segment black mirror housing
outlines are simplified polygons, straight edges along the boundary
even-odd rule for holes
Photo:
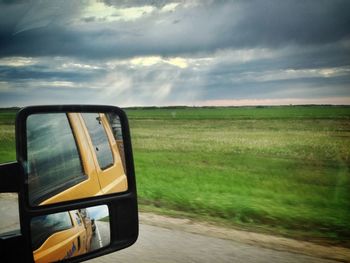
[[[57,105],[55,106],[37,106],[25,107],[18,112],[16,118],[16,144],[17,162],[1,166],[0,170],[1,180],[5,182],[0,188],[1,192],[18,192],[21,232],[20,236],[15,236],[25,244],[24,251],[21,256],[21,261],[34,262],[34,249],[32,249],[32,236],[31,221],[35,218],[44,218],[48,215],[63,213],[67,211],[80,211],[89,207],[108,206],[110,235],[109,244],[91,251],[87,250],[82,254],[75,253],[76,248],[81,246],[80,237],[78,243],[72,241],[73,247],[66,255],[74,256],[68,260],[72,262],[79,262],[119,250],[127,247],[136,242],[138,235],[138,214],[136,185],[132,149],[128,122],[126,114],[120,108],[112,106],[90,105]],[[95,169],[94,175],[105,172],[111,179],[118,170],[126,181],[128,185],[120,191],[105,191],[116,184],[112,179],[106,183],[106,187],[100,190],[101,194],[92,194],[80,190],[91,186],[94,181],[90,180],[90,175],[86,172],[83,180],[77,181],[74,186],[66,185],[58,190],[54,187],[56,183],[52,183],[53,188],[43,190],[39,188],[41,180],[47,185],[46,178],[57,178],[62,174],[60,170],[57,174],[49,173],[38,174],[39,169],[32,168],[42,162],[44,167],[43,171],[58,169],[54,161],[56,148],[51,147],[47,152],[49,158],[38,160],[33,149],[41,150],[40,145],[46,145],[43,139],[34,148],[29,139],[29,132],[40,130],[47,134],[47,123],[35,130],[29,130],[27,121],[30,116],[42,116],[40,115],[51,114],[50,116],[67,116],[79,151],[89,151],[93,153],[95,165],[99,163],[97,156],[103,149],[110,146],[113,157],[110,166]],[[90,114],[99,114],[100,117],[89,118],[91,124],[97,126],[103,123],[109,142],[101,146],[96,147],[92,137],[84,145],[75,129],[73,120],[84,126],[84,132],[78,131],[82,134],[86,134],[90,138],[93,133],[87,133],[88,121]],[[39,197],[36,206],[29,201],[33,190],[39,189],[36,193]],[[83,159],[85,152],[80,152],[80,160],[85,169],[92,158]],[[89,221],[93,231],[98,222],[98,218],[90,215]],[[109,115],[117,116],[117,123],[110,121]],[[79,215],[78,223],[87,216]],[[69,258],[61,256],[53,259],[58,260]],[[68,146],[64,145],[59,148],[65,150]],[[33,139],[37,140],[38,135],[34,134]],[[112,138],[112,133],[119,137]],[[31,154],[28,161],[28,150]],[[99,180],[101,187],[104,182]],[[63,129],[60,123],[58,129]],[[121,176],[117,182],[122,181]],[[79,188],[85,184],[85,188]],[[48,194],[40,196],[40,193]],[[16,261],[13,257],[11,261]]]

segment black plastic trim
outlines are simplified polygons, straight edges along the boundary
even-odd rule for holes
[[[12,162],[8,163],[0,164],[0,183],[1,181],[0,188],[0,193],[13,192],[19,192],[19,185],[20,179],[19,181],[20,165],[16,162]]]
[[[0,248],[1,262],[26,262],[26,257],[25,253],[22,253],[21,249],[25,247],[26,246],[25,241],[19,230],[15,230],[1,235],[0,238]]]

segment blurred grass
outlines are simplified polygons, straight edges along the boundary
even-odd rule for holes
[[[303,239],[322,240],[350,247],[350,107],[336,106],[329,107],[323,106],[293,106],[287,107],[200,108],[126,109],[130,122],[137,180],[139,201],[143,210],[154,211],[176,215],[184,214],[196,218],[215,221],[231,226],[271,232]],[[0,111],[0,162],[15,160],[14,126],[13,128],[14,112],[4,114]]]
[[[15,120],[16,110],[8,110],[0,109],[0,163],[8,162],[16,160],[15,143],[15,125],[14,127]]]
[[[139,201],[145,211],[159,209],[168,214],[170,210],[193,215],[202,218],[220,219],[229,225],[248,227],[255,230],[268,229],[268,231],[304,239],[321,240],[326,239],[344,245],[350,245],[350,174],[349,170],[350,158],[350,107],[313,107],[223,108],[198,109],[188,108],[148,109],[127,110],[130,121],[133,142],[138,189]]]
[[[323,106],[307,105],[305,106],[276,106],[272,107],[266,106],[248,107],[206,107],[202,108],[186,107],[178,107],[156,108],[158,107],[135,108],[125,109],[128,113],[129,118],[134,119],[198,119],[202,120],[219,119],[249,119],[253,120],[258,119],[284,119],[288,118],[299,119],[303,119],[307,118],[312,119],[338,119],[349,118],[350,107],[346,106]]]
[[[108,222],[109,224],[110,221],[109,216],[108,216],[101,218],[96,221]]]

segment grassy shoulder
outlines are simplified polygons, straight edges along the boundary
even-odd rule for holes
[[[98,219],[98,221],[107,222],[109,223],[110,221],[109,216],[108,216]]]
[[[149,213],[166,216],[172,218],[187,219],[191,221],[221,227],[227,229],[233,229],[237,230],[276,236],[281,237],[290,238],[295,240],[311,242],[325,246],[337,246],[349,248],[350,244],[348,239],[341,240],[334,238],[325,237],[324,233],[310,229],[289,229],[279,224],[272,226],[265,224],[251,223],[228,220],[215,216],[199,214],[192,211],[188,212],[181,210],[173,210],[165,206],[158,206],[150,203],[146,204],[139,200],[139,204],[138,207],[140,212]]]
[[[15,143],[15,129],[14,125],[15,121],[15,117],[17,110],[18,109],[0,109],[0,163],[8,162],[16,160]]]

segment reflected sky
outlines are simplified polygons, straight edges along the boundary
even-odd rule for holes
[[[107,205],[103,205],[99,206],[96,206],[87,208],[88,211],[91,218],[97,220],[103,218],[107,216],[109,216],[109,212],[108,207]]]
[[[80,158],[72,131],[65,113],[56,113],[52,114],[35,114],[28,117],[27,122],[27,135],[28,171],[29,197],[32,204],[36,203],[44,197],[49,197],[51,193],[61,188],[70,181],[80,180],[85,178],[83,172]]]

